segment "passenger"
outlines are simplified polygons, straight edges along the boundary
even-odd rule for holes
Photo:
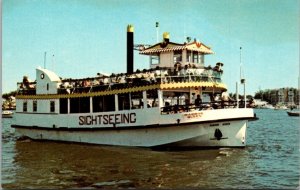
[[[216,109],[220,108],[220,104],[221,100],[219,94],[215,93],[214,96],[214,102],[212,107],[215,109]]]
[[[149,75],[150,80],[153,84],[154,83],[156,82],[155,73],[153,72],[152,71]]]
[[[90,85],[90,80],[84,80],[83,83],[83,87],[89,87]]]
[[[229,101],[231,100],[228,93],[226,89],[222,91],[221,98],[222,102],[222,106],[224,109],[224,106],[228,106],[229,105]]]
[[[104,85],[107,85],[109,82],[109,80],[106,76],[103,80]]]
[[[170,109],[169,105],[170,107],[170,103],[169,102],[165,102],[165,107],[163,107],[163,112],[167,112],[165,113],[169,114]]]
[[[117,82],[124,84],[122,83],[126,83],[125,75],[121,75],[123,76],[119,77],[119,81]]]
[[[27,76],[24,76],[23,79],[23,83],[22,84],[24,88],[29,88],[30,86],[30,84]]]
[[[197,98],[195,100],[195,105],[197,108],[201,106],[202,102],[202,100],[200,96],[201,95],[197,95]]]
[[[191,107],[190,108],[191,104],[190,106],[190,100],[189,99],[185,99],[185,111],[188,112],[189,111]]]

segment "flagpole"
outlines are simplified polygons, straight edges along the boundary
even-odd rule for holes
[[[241,85],[242,83],[244,87],[243,91],[244,89],[244,108],[246,108],[246,88],[244,75],[242,79],[242,47],[240,47],[240,77]]]
[[[157,43],[159,42],[159,38],[158,40],[159,36],[159,22],[156,22],[156,31]]]

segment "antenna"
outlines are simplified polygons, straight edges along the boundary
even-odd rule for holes
[[[159,34],[159,22],[156,22],[156,31],[157,39],[157,43],[159,42],[159,38],[158,40],[159,36],[158,38]]]
[[[46,69],[46,56],[47,52],[44,52],[44,69]]]
[[[244,75],[242,79],[242,47],[240,47],[240,81],[242,85],[243,83],[244,89],[244,108],[246,108],[246,87]]]

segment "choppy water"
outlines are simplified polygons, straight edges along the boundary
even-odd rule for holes
[[[299,127],[299,117],[290,117],[284,110],[254,110],[260,120],[250,123],[247,133],[248,137],[248,146],[243,149],[192,150],[184,151],[156,151],[149,149],[116,147],[50,142],[41,142],[26,140],[18,140],[9,126],[13,119],[2,119],[2,187],[7,189],[42,188],[52,189],[63,188],[161,188],[215,188],[280,189],[299,189],[300,170]]]

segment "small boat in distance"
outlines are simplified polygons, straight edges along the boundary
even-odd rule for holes
[[[12,118],[13,116],[13,112],[8,110],[4,110],[3,112],[2,110],[2,118]]]
[[[101,75],[80,79],[64,79],[48,69],[39,67],[36,70],[36,82],[29,82],[28,77],[24,77],[22,82],[18,83],[18,93],[16,97],[16,105],[15,122],[12,126],[18,134],[39,140],[48,140],[74,142],[108,145],[146,147],[246,147],[246,131],[249,121],[257,119],[252,108],[240,107],[244,102],[229,101],[226,85],[222,81],[223,63],[218,62],[214,67],[204,65],[205,56],[213,53],[210,47],[196,40],[182,43],[176,43],[169,41],[169,33],[164,33],[162,41],[151,46],[145,45],[134,45],[133,38],[133,26],[129,25],[127,29],[127,73],[112,74],[109,76]],[[149,56],[151,68],[133,71],[133,50],[139,50],[139,54]],[[223,100],[215,100],[218,95]]]
[[[287,114],[290,116],[298,116],[299,118],[300,114],[300,111],[287,111]]]
[[[274,110],[287,110],[288,108],[286,105],[282,104],[277,104],[274,108]]]

